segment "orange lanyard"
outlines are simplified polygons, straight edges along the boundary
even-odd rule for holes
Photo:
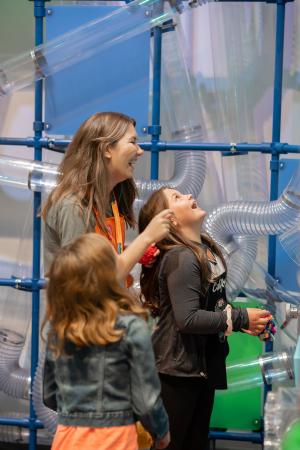
[[[117,202],[114,195],[114,199],[111,204],[113,214],[115,223],[116,236],[117,252],[119,254],[121,254],[123,250],[123,241],[122,232],[121,221]],[[101,231],[106,235],[108,239],[112,242],[114,241],[111,231],[107,228],[104,233],[104,231]],[[99,223],[98,217],[98,213],[95,208],[93,208],[97,223],[98,229],[101,230],[101,227]]]
[[[117,248],[117,253],[120,254],[122,253],[123,249],[122,231],[121,224],[120,216],[118,206],[114,195],[114,199],[111,205],[115,221],[116,234]]]

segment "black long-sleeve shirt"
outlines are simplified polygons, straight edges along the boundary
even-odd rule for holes
[[[201,293],[201,268],[195,254],[188,248],[182,246],[174,248],[166,253],[161,263],[159,275],[160,318],[153,336],[153,342],[158,372],[179,376],[208,376],[214,386],[219,388],[226,387],[225,359],[228,352],[228,345],[225,338],[221,339],[220,335],[227,329],[227,314],[223,310],[227,304],[225,287],[226,283],[226,275],[224,271],[210,283],[205,297]],[[233,330],[237,331],[248,326],[248,315],[246,310],[239,308],[232,310]]]

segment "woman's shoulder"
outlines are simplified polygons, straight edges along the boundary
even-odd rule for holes
[[[67,194],[59,199],[56,203],[57,207],[60,208],[66,208],[77,207],[82,209],[83,208],[82,204],[78,198],[75,194]]]
[[[74,213],[75,212],[82,214],[82,213],[84,209],[79,199],[73,194],[69,194],[59,198],[54,204],[53,202],[51,206],[49,209],[47,216],[56,216],[69,211]]]

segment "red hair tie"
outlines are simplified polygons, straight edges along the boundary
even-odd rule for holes
[[[139,261],[139,263],[145,266],[148,266],[153,264],[156,259],[155,253],[156,254],[158,250],[158,248],[153,244],[146,250],[144,254]]]

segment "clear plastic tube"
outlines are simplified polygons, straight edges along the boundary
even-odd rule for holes
[[[0,155],[0,183],[20,188],[31,189],[32,191],[45,192],[51,191],[56,185],[56,180],[58,173],[58,169],[56,165],[52,164],[35,161],[31,161],[14,158]]]
[[[233,299],[240,293],[242,288],[244,287],[252,268],[254,262],[256,257],[257,247],[257,238],[254,236],[239,236],[237,239],[238,246],[237,251],[231,252],[228,258],[228,269],[227,282],[226,289],[228,297]]]
[[[261,2],[254,2],[250,4],[246,2],[217,2],[208,5],[208,11],[205,25],[208,31],[205,41],[207,58],[199,62],[199,75],[209,70],[209,77],[201,77],[201,83],[200,87],[206,108],[210,115],[209,119],[211,134],[215,140],[234,142],[246,141],[251,142],[270,140],[270,136],[263,136],[266,132],[263,125],[269,116],[272,106],[267,95],[271,85],[273,65],[274,45],[274,11]],[[197,43],[202,30],[196,21],[194,25],[195,39]],[[207,64],[206,59],[211,61],[210,65]]]
[[[266,384],[270,385],[276,382],[281,382],[290,380],[294,380],[293,359],[293,354],[296,349],[291,349],[288,351],[286,350],[282,352],[278,353],[272,353],[270,352],[260,356],[259,359],[259,363],[264,381]]]
[[[164,88],[162,94],[164,101],[168,106],[168,110],[166,114],[171,139],[185,142],[202,141],[205,136],[200,106],[196,101],[196,97],[189,71],[186,65],[180,44],[180,37],[176,30],[171,33],[165,33],[163,37],[163,48],[164,52],[163,65],[163,82]],[[206,153],[201,151],[189,152],[175,152],[175,165],[173,175],[167,180],[152,180],[140,179],[136,180],[140,199],[136,201],[135,207],[137,210],[153,191],[163,186],[172,186],[184,193],[191,193],[196,199],[202,188],[206,173]],[[33,191],[49,192],[56,186],[57,166],[49,164],[13,159],[15,158],[0,157],[0,170],[3,165],[2,174],[0,171],[0,183],[13,185],[25,188],[29,187]]]
[[[232,391],[238,391],[250,389],[254,387],[262,386],[264,383],[270,385],[276,382],[283,382],[294,379],[294,374],[292,360],[292,355],[293,351],[272,352],[266,353],[254,359],[246,361],[244,360],[232,362],[227,368],[228,388]]]
[[[100,17],[57,38],[3,63],[0,67],[0,95],[4,96],[13,91],[18,90],[31,84],[35,81],[44,78],[76,63],[82,61],[107,49],[166,21],[173,18],[173,11],[163,12],[163,2],[159,0],[136,0],[120,8],[104,17]]]
[[[279,240],[283,248],[291,259],[299,266],[300,266],[300,223],[297,223],[296,226],[288,230],[279,236]]]
[[[265,406],[265,413],[264,420],[265,424],[264,445],[264,450],[298,450],[299,446],[299,439],[298,441],[298,445],[292,446],[284,446],[284,440],[286,436],[286,432],[292,428],[296,421],[299,421],[300,406],[299,399],[299,390],[295,387],[281,387],[272,395],[268,394]]]
[[[279,283],[277,279],[273,278],[261,265],[254,261],[253,267],[248,279],[248,286],[241,289],[247,295],[254,296],[263,299],[267,300],[268,303],[271,304],[283,302],[295,305],[300,305],[300,296],[299,292],[288,291]]]
[[[182,37],[177,25],[174,31],[163,34],[162,50],[162,108],[163,112],[162,117],[162,123],[164,131],[168,130],[165,136],[173,141],[186,142],[200,142],[205,140],[205,135],[204,122],[202,115],[200,102],[197,102],[197,94],[192,82],[191,75],[186,63],[180,42]],[[195,199],[197,198],[202,188],[205,179],[206,171],[206,156],[205,152],[199,151],[176,151],[173,175],[169,179],[151,180],[142,179],[137,181],[140,199],[139,203],[143,203],[153,191],[167,185],[175,188],[184,193],[191,193]]]
[[[222,158],[222,165],[224,164],[224,160],[226,161],[230,159],[229,163],[235,166],[236,179],[238,199],[246,201],[268,201],[269,196],[268,195],[267,170],[266,163],[266,155],[257,153],[250,153],[246,155],[240,155],[233,158]],[[223,177],[226,183],[228,178],[225,169]],[[229,184],[231,184],[229,176]]]

